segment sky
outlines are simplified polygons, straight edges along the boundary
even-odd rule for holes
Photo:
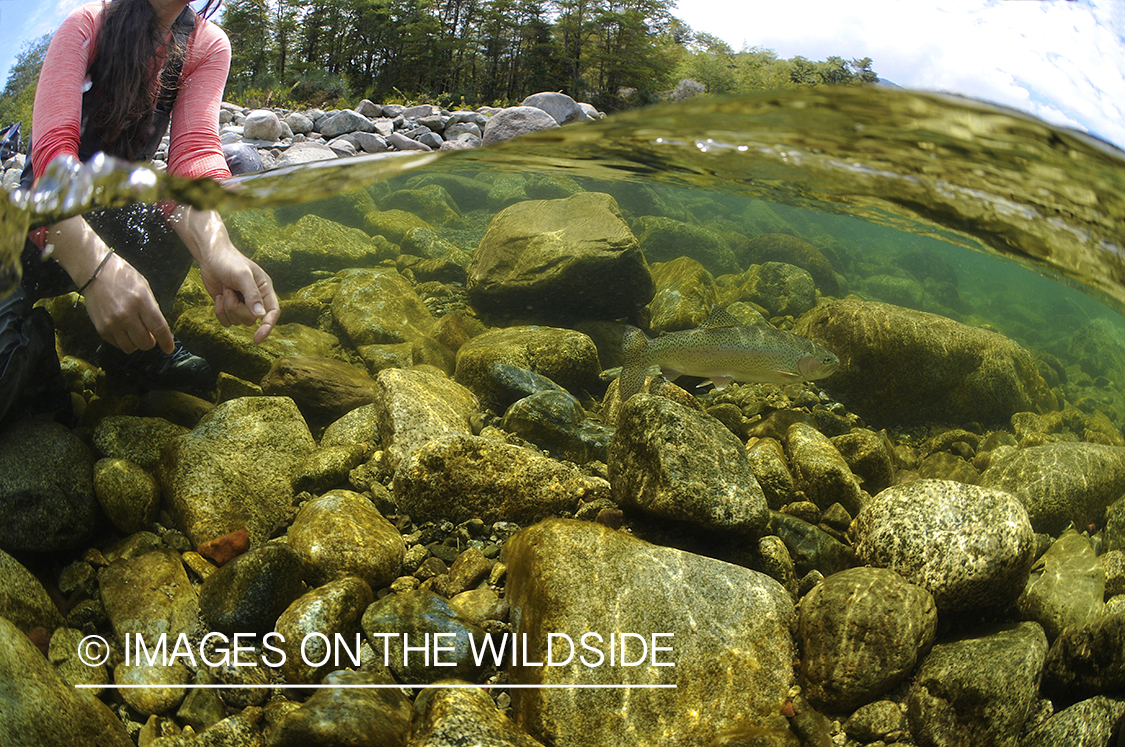
[[[883,78],[903,87],[957,93],[1021,109],[1051,122],[1090,132],[1125,149],[1125,0],[898,0],[679,0],[673,14],[696,31],[704,31],[721,38],[737,50],[747,47],[765,47],[786,58],[800,55],[815,61],[834,55],[845,59],[871,57],[874,70]],[[0,86],[24,43],[53,30],[81,0],[0,0]]]

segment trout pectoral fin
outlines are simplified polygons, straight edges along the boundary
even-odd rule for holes
[[[678,369],[668,368],[661,366],[661,372],[665,379],[670,382],[674,381],[683,374]]]
[[[714,386],[717,391],[722,391],[732,382],[733,378],[730,376],[717,376],[711,377],[710,381]]]

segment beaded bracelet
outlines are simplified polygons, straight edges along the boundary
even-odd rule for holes
[[[90,277],[82,286],[77,289],[77,294],[82,295],[84,291],[96,278],[110,257],[116,252],[111,246],[108,251],[97,266]]]

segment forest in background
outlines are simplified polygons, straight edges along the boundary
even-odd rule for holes
[[[822,85],[851,85],[878,82],[870,59],[848,60],[834,56],[818,62],[799,57],[782,59],[769,50],[751,46],[737,51],[713,35],[695,32],[672,14],[674,0],[226,0],[217,21],[231,38],[233,58],[225,99],[248,107],[345,108],[367,98],[380,103],[433,103],[452,108],[513,105],[534,92],[558,90],[607,112],[699,95],[745,93],[763,90]],[[0,125],[22,120],[27,134],[38,74],[50,35],[25,43],[0,95]]]

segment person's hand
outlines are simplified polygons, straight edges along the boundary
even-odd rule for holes
[[[173,335],[161,311],[145,278],[120,256],[113,254],[107,258],[104,265],[83,293],[88,314],[100,336],[127,354],[139,350],[149,350],[156,344],[166,353],[171,354],[174,349]]]
[[[259,344],[270,334],[280,315],[279,301],[274,291],[271,279],[258,265],[232,247],[227,251],[216,252],[199,264],[204,286],[214,301],[216,318],[227,328],[233,324],[251,326],[260,319],[260,323],[254,335],[254,343]]]

